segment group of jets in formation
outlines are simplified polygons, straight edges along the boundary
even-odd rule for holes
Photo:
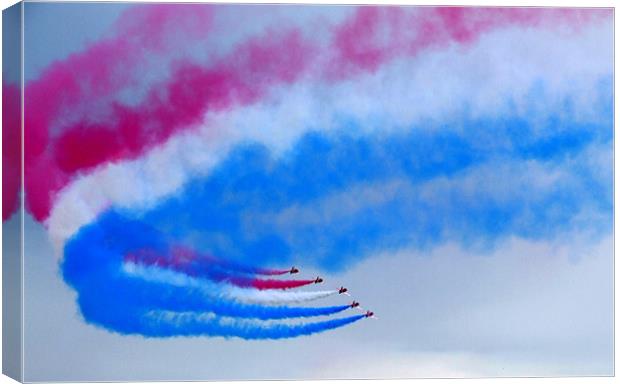
[[[367,310],[364,316],[367,318],[370,318],[377,319],[377,318],[372,311],[368,310]],[[344,294],[348,296],[350,296],[348,292],[348,289],[342,286],[341,286],[338,291],[339,294]],[[350,305],[351,308],[356,308],[363,309],[360,307],[360,303],[354,300]],[[295,274],[299,272],[299,271],[300,270],[293,266],[290,270],[289,273],[291,274]],[[321,277],[317,276],[313,283],[318,284],[323,282],[323,280]]]

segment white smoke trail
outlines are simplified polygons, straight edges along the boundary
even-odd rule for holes
[[[466,51],[455,49],[439,50],[417,58],[397,60],[372,73],[364,74],[347,81],[327,85],[310,79],[277,88],[262,101],[232,110],[208,112],[199,128],[180,133],[136,159],[103,164],[90,172],[76,178],[59,193],[46,224],[59,258],[65,242],[83,226],[93,221],[100,213],[109,208],[149,209],[165,197],[177,192],[192,178],[208,175],[238,142],[254,141],[264,144],[278,155],[290,148],[309,128],[308,122],[312,120],[311,128],[326,131],[340,128],[334,116],[343,116],[352,121],[387,121],[393,124],[366,124],[363,131],[409,128],[415,123],[461,115],[463,105],[475,116],[501,116],[515,109],[526,111],[532,88],[545,78],[546,96],[536,102],[544,112],[554,110],[568,98],[574,103],[579,118],[587,122],[600,116],[593,104],[599,79],[612,73],[612,24],[604,22],[587,28],[578,35],[563,35],[541,28],[520,29],[516,28],[489,33]],[[488,71],[480,73],[480,63],[484,63]],[[432,79],[443,79],[439,87]],[[519,76],[514,75],[514,68],[520,68]],[[514,49],[516,43],[527,50]],[[476,76],[484,76],[483,82]]]
[[[310,291],[302,292],[275,290],[260,290],[240,288],[240,287],[229,286],[225,288],[226,293],[236,300],[246,303],[263,304],[299,303],[311,301],[327,297],[338,293],[338,290]]]
[[[144,266],[129,262],[123,263],[123,272],[129,275],[148,281],[164,283],[176,286],[197,288],[203,290],[205,294],[223,299],[231,300],[247,304],[270,304],[275,305],[307,302],[325,298],[332,295],[337,294],[340,290],[307,291],[277,290],[260,290],[249,288],[243,288],[227,284],[219,283],[217,284],[206,279],[197,278],[167,269],[150,266]]]

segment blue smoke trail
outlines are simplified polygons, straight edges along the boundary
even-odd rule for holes
[[[246,339],[279,339],[297,337],[317,333],[351,324],[365,317],[365,315],[359,315],[305,324],[295,325],[276,324],[272,325],[258,325],[242,324],[233,322],[232,324],[216,319],[205,320],[191,314],[187,316],[179,316],[175,319],[165,318],[156,318],[151,321],[143,321],[139,333],[146,336],[164,337],[169,336],[220,336],[227,337],[234,336]]]
[[[95,303],[91,302],[81,306],[82,313],[89,322],[120,334],[129,335],[133,334],[156,338],[183,336],[206,336],[235,337],[246,339],[278,339],[291,338],[323,332],[345,326],[363,319],[366,315],[358,315],[336,319],[300,324],[273,324],[250,322],[237,319],[225,319],[192,313],[167,313],[132,309],[120,316]]]
[[[116,307],[163,309],[173,311],[196,311],[211,312],[223,316],[262,319],[283,319],[295,317],[308,317],[334,314],[348,309],[349,305],[313,307],[266,306],[242,304],[232,301],[223,300],[217,296],[217,292],[210,292],[194,287],[179,287],[160,282],[147,281],[120,272],[124,255],[138,247],[148,247],[160,248],[164,247],[161,236],[149,226],[123,217],[116,212],[110,211],[102,216],[97,222],[84,228],[65,246],[65,258],[62,268],[65,280],[82,295],[93,295],[92,300],[98,301],[103,297],[112,297],[117,302]]]
[[[307,133],[286,156],[277,158],[261,144],[241,144],[209,176],[189,183],[180,194],[163,202],[154,210],[142,213],[142,219],[156,226],[179,242],[191,244],[192,248],[211,252],[226,259],[257,264],[293,264],[301,260],[327,270],[339,270],[375,251],[411,246],[424,249],[449,239],[462,244],[492,242],[507,235],[536,239],[551,236],[573,225],[573,219],[586,209],[596,213],[590,224],[595,231],[606,232],[611,229],[612,207],[612,175],[610,169],[598,170],[587,164],[575,164],[573,158],[594,146],[604,151],[611,151],[613,128],[611,108],[603,102],[600,122],[583,123],[564,117],[566,110],[546,117],[463,120],[449,126],[412,127],[406,132],[360,136],[353,121],[337,133]],[[512,193],[500,200],[488,195],[469,197],[446,186],[431,198],[417,194],[415,190],[428,181],[457,179],[470,170],[486,165],[509,165],[516,169],[534,161],[540,164],[557,165],[571,174],[571,185],[553,184],[539,193]],[[278,226],[277,215],[292,207],[311,206],[337,194],[352,196],[358,185],[376,189],[394,180],[404,181],[413,188],[409,193],[398,193],[379,204],[362,206],[353,214],[305,222],[295,219]],[[331,210],[336,213],[340,208],[336,204]]]

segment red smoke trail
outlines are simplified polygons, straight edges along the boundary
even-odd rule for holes
[[[239,287],[248,288],[255,288],[260,290],[277,289],[286,289],[299,287],[311,284],[316,280],[290,280],[258,279],[239,276],[230,271],[219,269],[217,264],[210,266],[203,263],[198,264],[198,269],[196,263],[206,259],[195,259],[195,253],[187,252],[177,252],[169,257],[164,256],[151,249],[142,249],[133,253],[127,254],[124,258],[124,262],[134,263],[139,265],[154,266],[159,268],[168,269],[183,273],[192,277],[203,277],[218,282],[226,282]]]
[[[147,55],[164,51],[175,41],[168,41],[173,34],[182,38],[198,38],[209,30],[212,17],[212,6],[171,5],[142,5],[131,8],[122,15],[116,26],[117,33],[110,38],[94,43],[85,51],[71,55],[66,60],[53,62],[38,79],[29,83],[25,92],[25,127],[26,131],[25,150],[27,206],[36,219],[42,220],[47,217],[54,194],[70,181],[71,174],[63,170],[57,159],[63,148],[58,148],[55,138],[50,133],[53,124],[62,114],[90,98],[106,98],[131,84],[133,76],[143,63]],[[84,155],[85,161],[92,161],[102,150],[100,145],[92,145],[104,135],[96,129],[91,132],[79,132],[72,137],[84,140],[84,145],[75,156]]]
[[[20,109],[21,99],[18,85],[3,84],[2,89],[2,186],[2,217],[3,221],[9,219],[17,209],[19,205],[19,191],[21,180],[21,107]]]
[[[200,122],[205,111],[226,109],[235,104],[247,104],[256,100],[263,94],[266,87],[275,83],[292,82],[305,64],[304,56],[308,50],[298,33],[293,32],[270,37],[263,42],[259,40],[249,42],[220,63],[210,68],[188,63],[178,65],[172,74],[172,81],[162,89],[154,89],[138,107],[115,106],[115,115],[111,123],[100,125],[84,122],[72,126],[56,140],[56,153],[55,162],[61,170],[69,174],[110,161],[136,157],[146,149],[164,141],[177,131]]]
[[[416,8],[380,7],[372,6],[359,8],[353,17],[336,27],[333,34],[333,54],[328,71],[328,77],[342,78],[365,71],[374,72],[386,61],[405,56],[414,56],[429,48],[438,48],[453,44],[465,45],[476,41],[483,34],[499,27],[518,26],[537,26],[543,24],[550,27],[568,27],[575,30],[593,19],[612,16],[609,9],[560,9],[480,7],[424,7]]]
[[[165,255],[159,253],[152,249],[141,249],[129,254],[124,257],[124,261],[149,266],[154,266],[162,268],[166,268],[192,276],[201,276],[205,275],[217,280],[224,280],[229,279],[233,276],[232,280],[235,280],[234,276],[238,274],[247,274],[273,276],[287,274],[291,270],[276,270],[249,266],[237,264],[208,255],[199,253],[188,248],[175,246]],[[254,279],[250,278],[239,277],[236,280],[245,286],[252,286]]]
[[[231,261],[220,259],[211,255],[197,252],[191,249],[184,247],[175,246],[171,248],[168,266],[174,268],[176,267],[187,266],[191,264],[196,268],[202,268],[215,267],[237,273],[271,276],[283,275],[289,273],[291,270],[277,270],[264,268],[260,268],[246,265],[238,264]]]
[[[145,150],[164,141],[177,131],[199,123],[205,110],[222,110],[234,105],[247,104],[258,100],[270,85],[293,82],[308,62],[312,51],[310,45],[303,41],[297,31],[282,33],[273,33],[264,38],[254,39],[242,45],[229,56],[212,67],[206,68],[190,63],[178,64],[174,70],[171,81],[162,88],[153,89],[138,107],[129,107],[118,104],[113,105],[114,116],[108,124],[97,124],[83,121],[70,127],[51,142],[52,149],[43,154],[39,148],[32,148],[31,156],[38,153],[37,161],[30,160],[28,170],[28,203],[31,211],[39,221],[45,219],[49,213],[53,197],[69,180],[73,174],[105,162],[137,157]],[[37,104],[37,92],[30,92],[30,86],[27,94],[32,106]],[[35,130],[43,126],[34,119],[27,123],[32,124]],[[34,143],[44,142],[46,138]]]
[[[74,175],[106,162],[136,158],[151,147],[163,142],[175,133],[199,123],[206,111],[216,111],[257,102],[273,85],[294,83],[316,63],[319,50],[296,30],[280,32],[271,31],[262,36],[250,39],[210,66],[203,66],[186,62],[176,64],[169,82],[151,90],[139,105],[131,107],[115,103],[112,107],[112,115],[105,124],[82,121],[69,127],[56,137],[49,136],[50,126],[61,113],[81,99],[109,93],[125,84],[125,67],[137,68],[141,57],[138,53],[145,47],[155,52],[163,46],[167,33],[183,26],[182,22],[169,22],[180,5],[159,6],[145,5],[126,14],[119,23],[121,32],[116,38],[97,43],[84,52],[52,65],[41,78],[27,87],[26,96],[27,204],[36,219],[43,220],[48,216],[54,196]],[[425,49],[453,44],[468,44],[479,38],[481,34],[503,25],[536,25],[543,22],[578,24],[596,15],[610,16],[610,11],[513,8],[428,8],[360,7],[354,16],[335,29],[332,44],[322,52],[329,60],[326,68],[318,68],[325,81],[354,75],[362,71],[375,71],[380,65],[399,56],[414,56]],[[193,12],[200,12],[203,7],[187,5],[178,17],[192,19]],[[200,31],[201,23],[188,23],[192,32]],[[205,12],[204,18],[209,19],[211,13]]]
[[[300,287],[307,285],[313,284],[316,280],[289,280],[259,279],[255,279],[251,281],[251,287],[261,290],[276,289],[286,289]],[[248,286],[239,284],[233,280],[231,282],[236,285],[243,286]]]

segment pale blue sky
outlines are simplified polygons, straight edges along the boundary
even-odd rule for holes
[[[97,5],[92,3],[30,2],[25,2],[25,27],[24,31],[25,49],[24,77],[26,81],[36,78],[45,67],[54,61],[65,58],[69,55],[84,48],[90,43],[98,39],[108,31],[121,12],[129,7],[129,3],[108,3]]]

